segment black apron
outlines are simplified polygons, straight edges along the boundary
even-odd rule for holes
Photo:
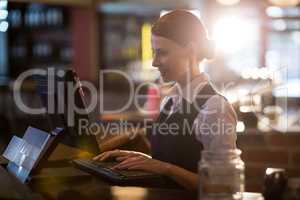
[[[201,142],[197,140],[193,126],[195,119],[198,115],[201,108],[211,96],[218,94],[209,82],[201,89],[193,103],[190,103],[183,98],[182,99],[181,109],[173,113],[169,117],[167,113],[163,112],[160,113],[157,119],[153,124],[151,128],[147,130],[147,134],[150,141],[151,145],[152,158],[173,164],[193,172],[197,174],[198,164],[201,158],[201,151],[203,150],[203,146]],[[170,110],[172,103],[171,97],[168,102],[164,106],[164,110]],[[174,132],[170,131],[171,127],[173,127]],[[165,129],[169,127],[169,131]],[[170,181],[167,182],[170,184]]]

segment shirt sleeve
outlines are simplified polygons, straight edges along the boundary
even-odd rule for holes
[[[219,95],[215,95],[210,98],[207,101],[199,112],[194,122],[196,136],[199,141],[203,144],[204,150],[213,150],[236,149],[236,131],[237,117],[235,112],[233,108],[229,102],[223,97]]]

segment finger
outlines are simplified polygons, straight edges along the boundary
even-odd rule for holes
[[[142,154],[136,152],[120,150],[116,149],[118,150],[108,151],[103,153],[93,158],[93,160],[105,161],[107,159],[112,157],[116,157],[115,158],[128,156],[128,158],[130,157],[142,155]]]
[[[122,161],[125,160],[129,158],[136,157],[145,157],[140,154],[136,152],[130,151],[121,151],[123,150],[120,151],[115,153],[114,152],[112,156],[116,158],[115,159],[118,161]]]
[[[107,159],[113,155],[115,153],[119,151],[120,150],[114,150],[112,151],[108,151],[101,154],[93,158],[93,160],[103,161]]]
[[[150,171],[144,163],[135,163],[137,164],[128,167],[127,170],[137,170]]]
[[[125,170],[129,167],[135,164],[137,162],[127,162],[129,163],[117,164],[115,167],[114,165],[112,169],[121,170]]]
[[[98,160],[106,154],[108,152],[104,152],[92,158],[94,160]]]
[[[111,151],[107,153],[107,154],[100,158],[100,161],[104,161],[108,159],[109,158],[117,158],[121,156],[131,156],[132,153],[130,151],[114,150],[115,151]]]
[[[134,153],[127,153],[125,154],[121,154],[116,157],[116,160],[120,162],[129,158],[138,156],[140,156]]]
[[[120,150],[115,150],[107,152],[107,154],[105,154],[102,158],[101,156],[100,161],[104,161],[108,159],[109,158],[113,158],[119,155],[117,154],[120,154]]]
[[[106,153],[106,154],[102,156],[99,160],[100,161],[104,161],[108,159],[110,156],[111,158],[112,153]]]
[[[128,163],[132,162],[133,160],[129,158],[127,158],[127,159],[121,162],[114,166],[113,167],[113,168],[118,169],[119,167],[123,167],[122,166],[127,164]]]
[[[128,163],[130,163],[134,161],[135,160],[133,160],[129,158],[125,160],[120,163],[116,164],[118,165],[113,166],[112,170],[113,169],[123,169],[124,166],[128,165]]]
[[[132,157],[132,155],[128,155],[126,156],[122,156],[116,157],[116,161],[121,162],[128,159]]]
[[[126,160],[116,166],[115,165],[115,169],[121,169],[119,170],[126,169],[127,169],[127,168],[135,165],[144,161],[144,160],[139,159],[141,158],[136,158],[130,159],[130,158]]]

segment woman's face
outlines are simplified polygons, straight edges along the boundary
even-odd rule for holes
[[[186,74],[189,69],[189,62],[190,64],[189,57],[190,57],[189,52],[190,52],[187,47],[183,47],[175,42],[169,39],[159,36],[152,34],[151,42],[153,51],[153,61],[152,66],[157,67],[160,72],[162,77],[165,82],[171,81],[175,81],[180,80],[180,78]]]

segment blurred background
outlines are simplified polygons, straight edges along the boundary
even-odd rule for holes
[[[204,62],[201,68],[208,73],[218,88],[234,106],[238,114],[239,121],[237,127],[239,145],[245,151],[244,158],[249,164],[245,175],[261,174],[265,166],[286,167],[293,174],[299,175],[300,153],[298,148],[300,143],[300,36],[300,0],[106,0],[0,0],[0,128],[1,142],[6,145],[12,134],[21,135],[29,125],[48,129],[43,116],[33,116],[21,112],[14,103],[12,93],[12,86],[18,75],[28,69],[53,67],[62,68],[75,68],[81,80],[91,81],[98,86],[98,70],[115,69],[125,71],[133,80],[136,85],[145,82],[158,82],[159,74],[151,65],[151,51],[150,36],[151,24],[166,11],[181,8],[189,9],[203,21],[207,28],[211,39],[215,40],[217,51],[215,60]],[[129,86],[124,77],[113,74],[105,76],[103,105],[105,109],[119,108],[127,102]],[[36,107],[40,106],[40,101],[34,90],[34,84],[29,80],[22,86],[22,97],[28,106]],[[141,117],[137,112],[137,108],[131,105],[122,117],[140,121]],[[255,180],[247,183],[247,187],[258,191]],[[111,120],[120,116],[103,116],[99,114],[99,118]],[[149,87],[141,90],[142,94],[149,94]],[[141,100],[141,105],[147,101],[147,97]]]

